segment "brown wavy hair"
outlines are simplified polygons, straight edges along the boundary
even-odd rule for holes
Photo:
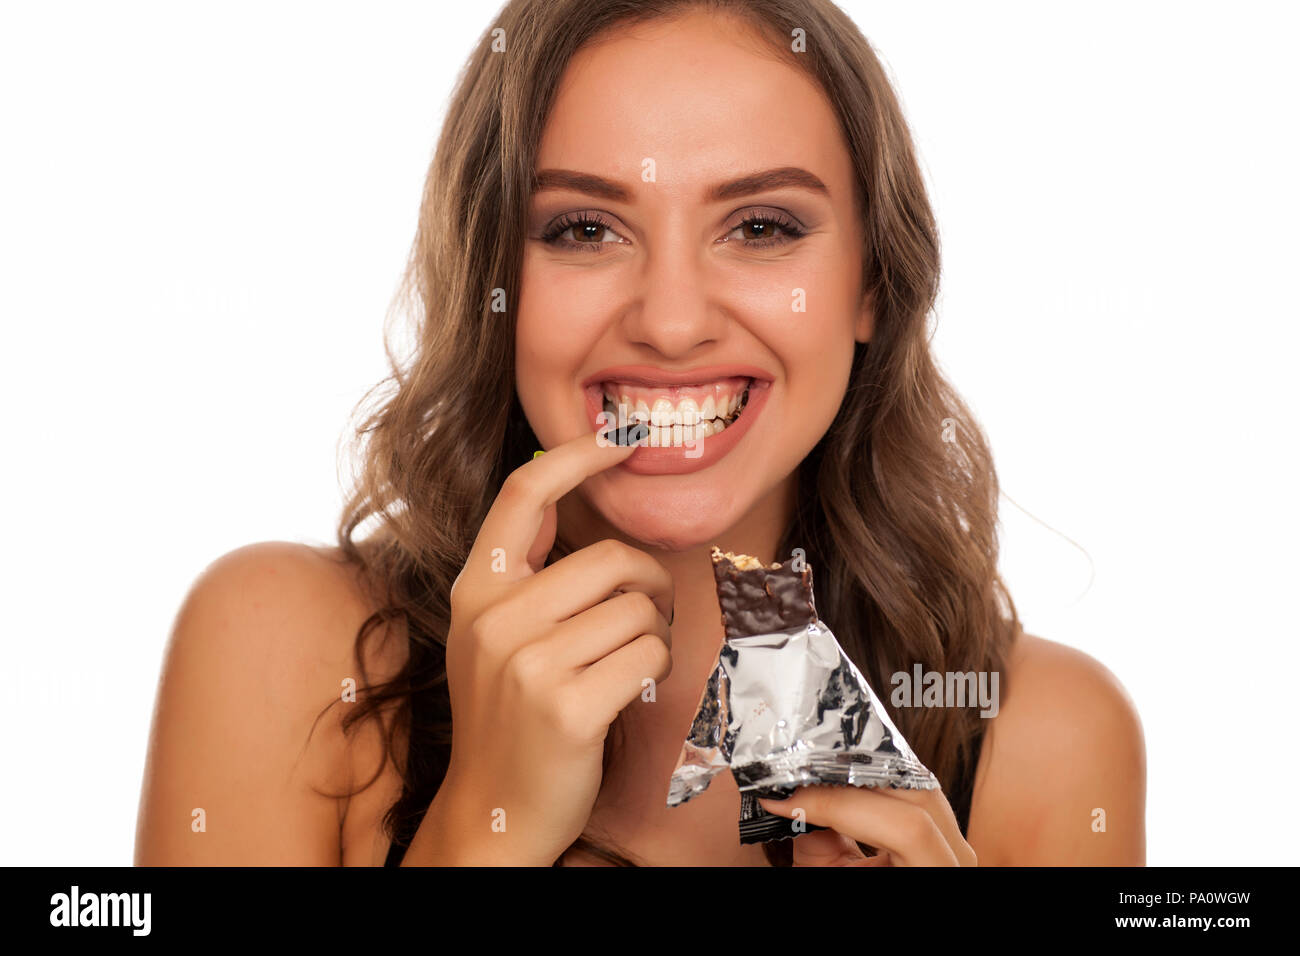
[[[982,719],[974,707],[894,708],[887,700],[891,674],[921,662],[926,670],[1002,672],[1020,620],[997,570],[997,481],[988,445],[973,415],[934,365],[926,326],[938,289],[940,243],[905,118],[881,64],[851,19],[826,0],[511,0],[484,32],[454,91],[423,191],[417,234],[395,303],[414,319],[414,347],[401,363],[394,357],[387,320],[383,340],[392,373],[362,396],[353,413],[372,401],[353,433],[360,463],[337,528],[341,557],[362,569],[377,608],[359,629],[354,647],[363,690],[342,723],[346,735],[368,718],[386,725],[384,760],[362,789],[374,783],[391,757],[404,781],[401,796],[383,818],[384,831],[397,846],[407,846],[448,770],[452,735],[445,662],[450,588],[506,475],[539,448],[514,391],[514,313],[493,309],[494,300],[516,303],[537,146],[559,81],[574,51],[609,28],[704,8],[752,23],[795,66],[814,76],[833,103],[851,154],[865,230],[862,287],[874,297],[875,329],[871,343],[856,345],[851,378],[838,416],[798,469],[798,507],[776,553],[803,548],[814,568],[819,614],[877,690],[906,740],[943,785],[959,814],[969,811],[970,784],[953,794],[949,785],[973,779]],[[364,647],[392,621],[402,625],[410,652],[395,678],[372,685],[364,669]],[[614,864],[637,865],[586,831],[572,846]],[[791,840],[763,844],[773,865],[790,865]],[[795,29],[803,30],[807,49],[793,53],[789,42]],[[405,729],[410,755],[393,747],[398,728]],[[549,562],[569,550],[559,542]],[[606,766],[616,737],[607,737]]]

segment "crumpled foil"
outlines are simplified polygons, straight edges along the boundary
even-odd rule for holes
[[[788,797],[797,786],[826,784],[923,789],[936,789],[940,784],[907,745],[863,675],[843,651],[831,630],[818,618],[797,628],[751,635],[728,635],[724,640],[670,781],[667,806],[678,806],[706,790],[715,774],[729,768],[742,794],[740,842],[744,844],[789,838],[821,827],[768,813],[757,802],[757,797]]]

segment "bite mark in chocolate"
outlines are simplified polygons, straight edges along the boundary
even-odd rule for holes
[[[795,557],[784,563],[764,564],[752,556],[725,552],[714,545],[711,555],[726,639],[750,635],[799,630],[816,620],[817,614],[814,602],[811,565],[803,562],[802,570],[794,570]]]

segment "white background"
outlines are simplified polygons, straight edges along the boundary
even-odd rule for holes
[[[129,866],[155,682],[171,621],[190,583],[213,558],[245,543],[272,539],[330,543],[341,499],[338,443],[353,403],[386,372],[380,331],[415,229],[421,186],[454,77],[498,6],[485,4],[47,4],[0,7],[0,289],[9,548],[3,554],[4,671],[0,863]],[[942,231],[945,273],[935,345],[941,362],[990,434],[1004,491],[1004,571],[1029,632],[1090,652],[1120,677],[1141,710],[1149,753],[1148,859],[1151,864],[1293,864],[1298,846],[1288,814],[1297,782],[1293,739],[1297,679],[1294,361],[1300,342],[1294,280],[1298,249],[1295,14],[1283,4],[844,2],[891,71],[918,142]]]

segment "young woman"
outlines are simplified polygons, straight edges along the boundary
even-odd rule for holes
[[[939,279],[938,238],[908,130],[881,66],[852,22],[826,0],[514,0],[484,36],[455,92],[429,176],[405,288],[418,302],[418,346],[362,427],[366,464],[340,523],[337,549],[262,542],[223,556],[198,579],[178,616],[165,665],[140,808],[138,864],[545,864],[876,865],[1143,864],[1145,759],[1140,720],[1119,682],[1090,656],[1024,633],[997,572],[996,475],[978,424],[932,362],[926,324]],[[927,791],[808,787],[768,809],[828,828],[774,844],[739,845],[737,787],[726,773],[688,805],[666,808],[667,785],[722,636],[708,549],[713,545],[779,562],[801,547],[813,567],[818,611],[890,708],[890,717],[943,788]],[[998,674],[998,708],[892,704],[892,674],[923,671]],[[654,426],[646,447],[615,447],[599,438],[599,416],[610,401],[647,414]]]

